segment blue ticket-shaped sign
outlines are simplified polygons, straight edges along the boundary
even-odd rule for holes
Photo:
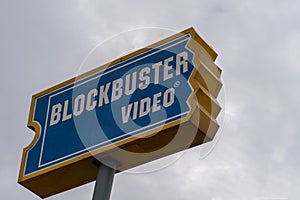
[[[149,48],[139,51],[110,64],[87,73],[46,90],[33,96],[28,125],[37,133],[31,145],[24,149],[19,182],[42,197],[48,196],[63,190],[64,185],[54,191],[39,188],[33,180],[39,181],[39,176],[54,182],[53,177],[63,177],[63,172],[58,170],[68,167],[72,171],[76,163],[88,158],[97,154],[104,156],[109,155],[111,151],[120,146],[132,143],[149,134],[177,125],[190,114],[193,107],[190,100],[195,91],[195,87],[191,83],[191,77],[198,73],[195,61],[195,51],[189,48],[189,44],[193,38],[191,33],[194,29],[189,30],[172,38],[172,37]],[[130,164],[134,166],[146,161],[137,161],[137,164]],[[69,184],[66,188],[74,187],[74,184]],[[74,183],[79,186],[82,183]]]
[[[192,63],[193,55],[186,45],[190,36],[186,35],[175,40],[151,50],[80,80],[36,98],[33,121],[38,123],[41,128],[41,134],[38,142],[28,153],[28,159],[26,164],[25,175],[59,163],[110,144],[144,132],[154,128],[177,120],[182,117],[186,116],[189,111],[188,98],[191,94],[192,90],[188,81],[193,69]]]

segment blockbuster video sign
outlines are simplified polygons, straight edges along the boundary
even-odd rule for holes
[[[35,136],[31,144],[24,148],[18,182],[42,198],[53,195],[95,180],[97,172],[95,161],[119,163],[115,167],[117,172],[125,170],[212,140],[219,127],[216,120],[221,108],[216,99],[222,86],[220,79],[221,70],[214,62],[217,56],[213,49],[197,34],[192,27],[144,48],[136,51],[74,78],[34,95],[32,99],[28,122],[28,127],[35,131]]]

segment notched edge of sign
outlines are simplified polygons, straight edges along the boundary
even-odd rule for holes
[[[25,176],[24,178],[26,164],[27,152],[35,145],[39,138],[41,133],[41,128],[38,122],[36,122],[33,120],[34,110],[36,101],[36,97],[37,96],[33,95],[31,101],[29,114],[28,118],[27,127],[31,129],[34,133],[34,136],[32,140],[29,145],[24,148],[22,152],[22,156],[21,165],[19,170],[18,183],[22,184],[21,183],[27,178]]]
[[[101,158],[108,156],[120,161],[120,163],[128,163],[119,166],[116,170],[121,171],[140,165],[177,152],[212,140],[219,127],[214,117],[217,116],[221,108],[217,103],[216,98],[222,86],[219,78],[222,70],[214,64],[217,54],[195,31],[192,27],[181,32],[117,59],[76,77],[33,95],[30,110],[28,121],[28,127],[34,131],[35,135],[32,142],[28,146],[23,149],[22,158],[18,182],[39,196],[43,198],[68,190],[95,180],[97,172],[97,166],[93,163],[97,160],[94,156]],[[35,104],[37,98],[54,91],[60,88],[73,83],[90,75],[112,66],[122,61],[126,60],[179,37],[190,33],[192,39],[196,41],[199,45],[197,47],[202,49],[193,60],[197,63],[197,69],[203,70],[212,76],[211,80],[204,80],[202,75],[198,73],[193,74],[191,82],[192,86],[199,95],[195,95],[188,100],[192,106],[192,110],[185,119],[164,127],[162,131],[154,131],[162,128],[160,127],[144,134],[147,138],[138,138],[127,140],[125,144],[121,142],[119,146],[108,148],[104,155],[102,152],[87,153],[79,158],[75,158],[65,162],[63,164],[42,170],[29,175],[24,176],[27,153],[36,143],[40,136],[40,128],[39,123],[33,121]],[[181,145],[175,142],[175,146],[171,146],[162,152],[157,153],[153,153],[153,149],[159,148],[162,144],[166,144],[170,138],[173,138],[177,133],[179,126],[187,133],[197,132],[192,142],[188,145]],[[148,152],[148,156],[146,156],[137,163],[136,157],[122,157],[117,148],[132,152]],[[212,82],[216,81],[220,83],[214,90],[213,95],[210,95],[211,90],[206,83]],[[209,102],[204,104],[198,100],[204,96],[212,100],[212,104]],[[209,128],[211,123],[213,128],[210,133],[205,133]],[[215,108],[214,114],[210,114],[212,105]],[[206,118],[197,123],[198,118],[204,117]],[[156,140],[156,147],[151,145]],[[201,112],[194,112],[197,108]],[[182,136],[180,141],[185,140]],[[207,128],[207,121],[210,121]],[[190,48],[194,45],[188,46]]]

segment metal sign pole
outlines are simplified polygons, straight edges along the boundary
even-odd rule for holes
[[[114,177],[115,171],[116,170],[102,163],[99,163],[98,170],[98,172],[94,189],[93,197],[92,200],[109,200],[110,198],[111,191]]]

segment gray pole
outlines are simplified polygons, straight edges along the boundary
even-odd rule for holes
[[[116,170],[102,163],[99,163],[98,172],[94,189],[93,197],[92,200],[109,200],[110,198],[111,191],[114,177],[115,171]]]

